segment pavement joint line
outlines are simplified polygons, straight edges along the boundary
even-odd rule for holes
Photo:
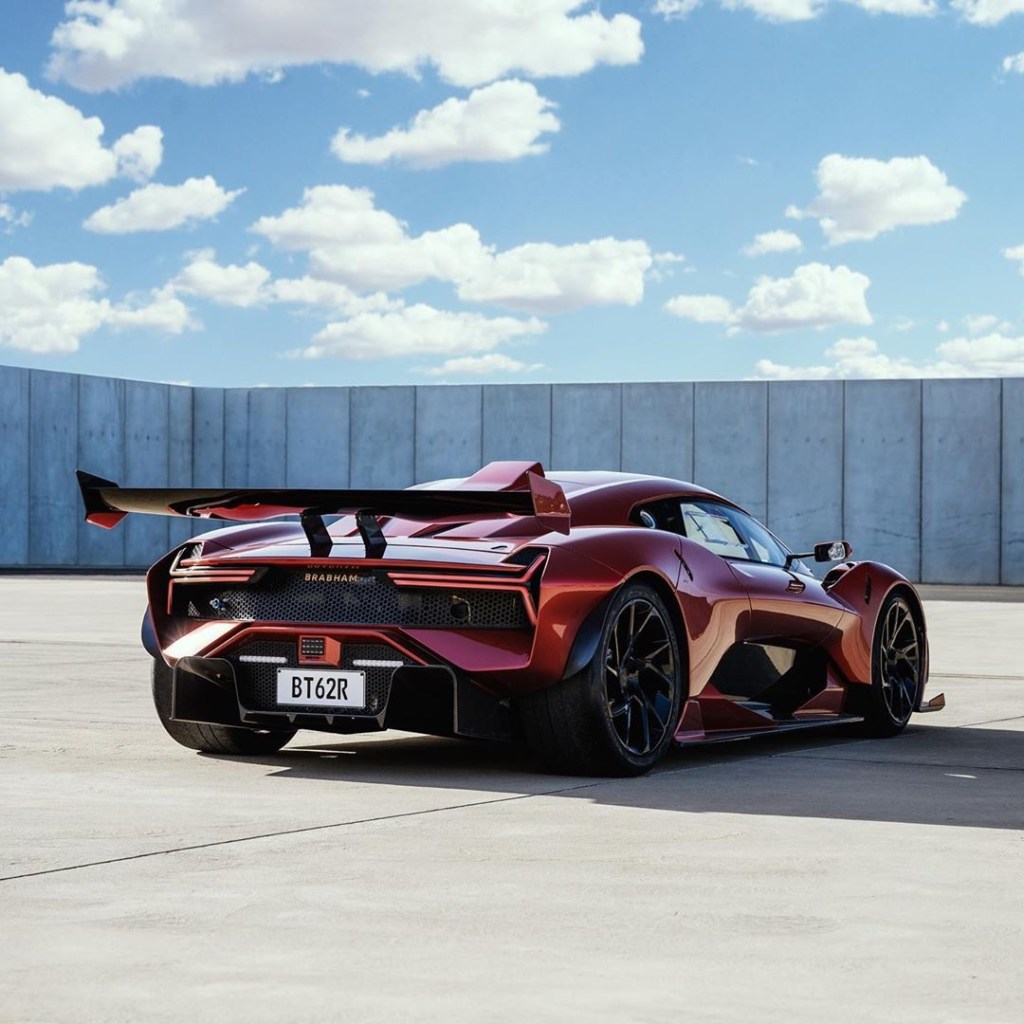
[[[214,841],[128,855],[0,877],[0,883],[146,859],[178,853],[184,853],[233,845],[265,839],[270,839],[421,816],[519,801],[539,797],[563,794],[636,780],[619,778],[600,778],[586,783],[532,793],[518,794],[471,802],[323,824]],[[692,771],[701,766],[685,766],[656,773],[660,776]]]
[[[836,761],[845,763],[868,764],[904,767],[935,768],[946,769],[962,769],[980,771],[1024,772],[1024,767],[991,765],[955,764],[878,759],[866,759],[836,756],[832,757],[809,757],[803,754],[794,754],[790,757],[798,759],[804,758],[819,761]]]
[[[933,672],[929,674],[929,679],[953,679],[976,680],[1005,681],[1024,681],[1024,675],[1003,675],[981,674],[953,673],[939,673]]]
[[[138,642],[85,640],[28,639],[0,638],[0,645],[47,646],[97,647],[133,648],[137,650],[141,646]]]
[[[1006,723],[1007,722],[1016,722],[1024,720],[1024,715],[1014,715],[1000,718],[969,723],[950,727],[956,729],[960,729],[977,728],[982,726]],[[920,733],[915,733],[915,735],[920,735]]]

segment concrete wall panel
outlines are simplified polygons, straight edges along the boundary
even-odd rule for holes
[[[349,437],[350,393],[348,388],[290,388],[287,393],[287,443],[285,484],[290,487],[317,487],[346,488],[349,481]]]
[[[74,474],[78,458],[78,388],[80,378],[71,374],[31,371],[30,377],[29,560],[32,565],[76,565],[78,556],[78,524],[83,512]]]
[[[483,386],[482,465],[494,461],[539,461],[548,469],[551,464],[551,420],[552,386],[544,384],[511,386],[493,385]]]
[[[198,487],[219,487],[224,485],[225,433],[225,390],[217,388],[194,388],[192,392],[192,485]],[[221,524],[198,520],[188,527],[193,535],[219,528]]]
[[[0,526],[0,565],[24,565],[29,563],[29,524],[31,512],[29,486],[30,440],[30,372],[24,369],[0,366]]]
[[[989,584],[999,583],[1000,538],[1001,410],[1001,380],[930,380],[923,382],[922,429],[922,576],[930,582]]]
[[[783,381],[768,384],[768,526],[794,550],[810,551],[815,543],[841,538],[843,526],[843,383],[836,381]]]
[[[1001,580],[1003,584],[1024,585],[1024,378],[1003,379],[1002,413],[1003,425],[1002,447]]]
[[[193,466],[192,459],[194,440],[193,390],[187,387],[171,386],[168,392],[168,411],[169,423],[168,446],[168,485],[173,486],[193,486]],[[168,525],[168,542],[171,547],[182,543],[197,532],[195,522],[183,519],[171,519]]]
[[[278,389],[195,389],[0,367],[0,516],[0,565],[144,566],[194,531],[220,527],[134,516],[110,533],[84,525],[73,470],[80,467],[131,486],[283,484],[289,486],[406,486],[418,480],[468,473],[495,459],[539,459],[552,468],[622,468],[691,479],[721,492],[765,519],[791,544],[800,545],[841,533],[854,543],[857,556],[889,562],[912,578],[935,582],[1024,584],[1024,380],[682,383]]]
[[[359,488],[400,488],[414,484],[414,445],[416,388],[404,387],[369,387],[354,389],[351,394],[350,443],[350,472],[351,486]]]
[[[767,511],[767,385],[759,382],[703,382],[695,384],[694,401],[694,482],[722,494],[751,512],[755,517],[765,520]]]
[[[552,398],[552,468],[564,470],[619,470],[621,460],[622,386],[617,384],[568,384],[554,386]]]
[[[480,386],[459,386],[436,385],[416,387],[415,458],[415,477],[418,482],[451,477],[468,476],[482,467],[482,392]]]
[[[248,459],[249,401],[250,391],[246,389],[226,389],[224,393],[224,445],[223,460],[224,486],[229,487],[245,486],[248,482]]]
[[[279,388],[253,388],[249,394],[246,483],[251,486],[262,487],[280,486],[286,479],[287,426],[287,390]]]
[[[663,476],[690,481],[693,473],[693,403],[694,385],[689,383],[622,384],[622,467],[623,471]]]
[[[192,440],[193,461],[192,482],[197,487],[216,487],[224,485],[225,435],[225,391],[217,388],[195,388],[192,393],[192,413],[193,417]]]
[[[127,484],[125,473],[125,433],[124,412],[125,381],[108,378],[81,376],[78,382],[78,466],[83,470],[123,485]],[[125,531],[123,525],[109,530],[87,523],[81,518],[78,524],[78,562],[86,566],[123,566],[125,558]]]
[[[921,462],[921,381],[847,381],[844,417],[844,537],[854,545],[854,557],[887,563],[913,580],[920,577]]]
[[[169,487],[169,386],[127,380],[125,387],[125,482],[132,487]],[[125,531],[125,564],[136,566],[149,565],[169,549],[169,520],[163,516],[129,515],[118,528]]]

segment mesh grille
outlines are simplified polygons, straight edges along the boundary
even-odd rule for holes
[[[489,628],[525,628],[529,624],[519,591],[397,587],[385,573],[371,573],[351,582],[318,582],[305,580],[302,572],[267,573],[256,585],[237,587],[195,584],[175,589],[183,601],[179,613],[191,618],[273,622],[295,622],[379,626]]]
[[[297,646],[295,641],[252,640],[241,645],[226,656],[234,665],[240,702],[247,710],[255,712],[280,712],[325,715],[324,707],[278,706],[276,699],[276,682],[278,669],[286,666],[277,664],[239,662],[240,655],[285,657],[290,666],[298,665]],[[343,715],[354,717],[375,717],[383,711],[387,703],[394,667],[358,667],[365,674],[367,706],[363,709],[346,709]],[[401,661],[406,664],[414,664],[399,651],[384,644],[344,644],[341,668],[352,669],[354,660]],[[311,670],[324,671],[324,666],[310,666]]]

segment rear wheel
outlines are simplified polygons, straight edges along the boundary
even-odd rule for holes
[[[240,755],[262,755],[275,753],[295,735],[295,729],[268,731],[209,724],[175,721],[171,717],[173,670],[160,659],[154,659],[152,670],[152,692],[157,714],[164,729],[176,742],[191,749],[209,753]]]
[[[679,713],[682,692],[679,642],[671,616],[660,596],[648,585],[640,583],[626,585],[615,596],[607,609],[599,643],[592,660],[581,672],[551,688],[525,697],[519,705],[528,745],[547,768],[565,773],[627,776],[642,774],[660,760],[671,745]]]
[[[878,616],[872,650],[872,685],[865,703],[864,729],[869,735],[884,737],[896,735],[904,729],[919,701],[921,689],[925,639],[919,618],[905,596],[897,592],[887,598]]]

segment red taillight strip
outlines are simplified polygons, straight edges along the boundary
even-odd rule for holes
[[[524,607],[531,625],[536,626],[537,620],[536,610],[529,587],[531,579],[546,559],[546,555],[539,555],[526,569],[525,573],[515,582],[485,575],[466,575],[423,572],[419,573],[395,572],[388,572],[388,577],[398,587],[445,588],[457,587],[472,590],[517,591],[520,593]],[[507,571],[508,567],[502,566],[502,570]]]
[[[254,574],[254,570],[242,571],[206,572],[196,571],[172,575],[173,582],[182,584],[197,583],[247,583]]]
[[[398,585],[403,586],[415,584],[449,586],[465,583],[466,585],[473,584],[489,585],[497,589],[507,589],[525,585],[545,560],[545,556],[540,555],[531,563],[517,580],[513,582],[494,575],[423,572],[414,573],[406,572],[388,572],[389,578]],[[503,572],[509,572],[509,567],[503,566],[494,568]]]

